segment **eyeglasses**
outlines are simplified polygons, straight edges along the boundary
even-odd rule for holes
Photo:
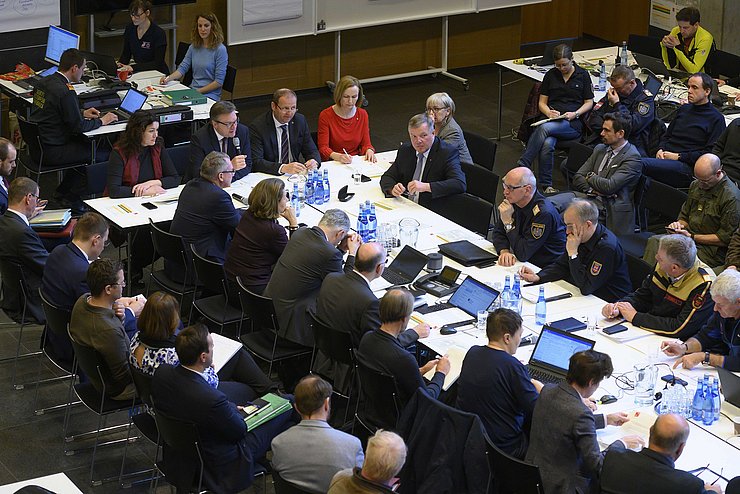
[[[233,170],[226,170],[219,172],[222,173],[232,174],[236,173],[236,170],[232,169]]]
[[[428,111],[426,112],[439,113],[449,108],[443,107],[429,107],[426,110]]]
[[[111,286],[120,286],[121,288],[125,288],[127,286],[125,281],[124,281],[120,283],[113,283],[109,285]]]
[[[138,13],[133,12],[129,12],[131,18],[139,18],[145,15],[145,11],[144,13],[143,11]]]
[[[285,107],[277,106],[278,109],[284,112],[293,112],[297,111],[297,106]]]
[[[512,191],[522,188],[527,186],[527,184],[523,185],[519,185],[515,186],[507,184],[506,183],[502,181],[502,187],[507,190]]]
[[[35,199],[39,199],[41,197],[38,195],[33,193],[29,193],[28,195],[37,198]]]
[[[236,120],[232,122],[222,122],[217,120],[213,120],[217,123],[229,128],[235,127],[239,122],[239,119]]]

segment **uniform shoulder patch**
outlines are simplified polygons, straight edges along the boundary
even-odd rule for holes
[[[540,213],[540,209],[538,204],[537,204],[532,208],[533,216],[539,215],[538,214]]]
[[[697,294],[693,297],[692,302],[692,307],[697,310],[701,308],[703,305],[705,301],[705,296],[701,294]]]
[[[73,91],[75,90],[72,84],[68,83],[66,85],[69,90]]]
[[[590,270],[591,275],[596,276],[598,276],[600,272],[603,264],[593,260]]]
[[[639,102],[637,107],[637,111],[640,115],[644,116],[648,114],[650,110],[650,106],[646,103],[642,102]]]
[[[536,223],[532,222],[530,230],[532,235],[534,239],[540,239],[544,233],[545,231],[545,225],[541,223]]]

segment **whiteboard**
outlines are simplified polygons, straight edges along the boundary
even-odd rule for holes
[[[233,45],[308,35],[314,34],[316,26],[315,21],[315,0],[277,0],[277,4],[283,5],[282,9],[275,8],[276,0],[229,0],[227,4],[227,39],[228,45]]]
[[[46,27],[50,25],[58,25],[61,23],[60,12],[60,2],[57,0],[0,0],[0,32],[19,31],[29,29]]]
[[[475,12],[477,0],[316,0],[316,15],[317,23],[325,21],[325,32],[372,26],[452,15]]]
[[[553,0],[477,0],[477,10],[481,11],[505,8],[513,7],[532,4],[549,2]]]

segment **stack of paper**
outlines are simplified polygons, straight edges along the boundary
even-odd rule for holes
[[[450,361],[451,366],[449,371],[444,380],[443,390],[446,391],[456,382],[460,375],[463,361],[468,350],[458,346],[453,346],[449,348],[447,355]],[[435,373],[435,368],[433,368],[425,374],[424,377],[431,380]]]
[[[48,210],[40,212],[39,214],[30,220],[30,226],[36,230],[56,230],[65,227],[71,218],[71,209],[59,209],[57,210]]]

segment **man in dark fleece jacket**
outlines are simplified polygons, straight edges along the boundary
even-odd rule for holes
[[[675,187],[687,187],[693,180],[693,167],[696,160],[702,155],[709,152],[726,127],[723,115],[710,103],[709,98],[713,85],[711,77],[703,73],[696,73],[688,79],[688,104],[681,106],[660,142],[660,146],[655,158],[642,158],[645,175]]]

